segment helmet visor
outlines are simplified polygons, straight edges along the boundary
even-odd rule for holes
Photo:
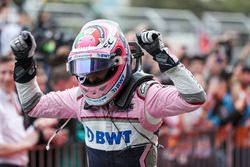
[[[68,69],[71,74],[79,76],[85,76],[91,73],[100,71],[106,69],[107,69],[115,65],[114,61],[113,61],[109,59],[102,59],[94,58],[92,59],[77,59],[73,60],[68,63]]]

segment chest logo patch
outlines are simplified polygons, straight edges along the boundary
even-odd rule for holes
[[[110,145],[119,144],[120,144],[123,139],[126,144],[130,143],[130,139],[132,132],[131,130],[120,131],[118,132],[112,132],[98,131],[92,131],[87,125],[86,128],[86,135],[87,139],[89,142],[93,142],[97,144],[104,144],[106,143]]]

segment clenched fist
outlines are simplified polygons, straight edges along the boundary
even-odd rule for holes
[[[179,63],[179,61],[174,55],[170,54],[170,53],[167,47],[164,47],[164,44],[160,37],[160,32],[153,30],[149,30],[151,31],[145,31],[136,33],[137,40],[140,46],[153,56],[153,58],[159,65],[161,72],[164,72],[178,65]]]
[[[26,31],[22,31],[20,35],[15,38],[15,39],[11,41],[10,45],[13,52],[17,61],[19,60],[28,59],[26,58],[31,58],[34,54],[36,47],[36,43],[33,36],[30,32]]]
[[[33,57],[36,47],[36,43],[33,36],[30,32],[26,31],[22,31],[20,35],[18,35],[15,39],[11,41],[10,45],[13,53],[15,56],[16,61],[15,65],[14,74],[14,80],[19,83],[24,83],[28,82],[36,76],[36,68],[35,63],[33,59]]]

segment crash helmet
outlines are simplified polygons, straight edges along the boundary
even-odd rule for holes
[[[87,23],[83,26],[81,30],[78,34],[74,41],[71,52],[68,57],[67,68],[71,74],[76,76],[79,82],[79,86],[84,96],[85,101],[88,105],[97,106],[101,106],[108,103],[116,97],[124,86],[128,81],[131,76],[132,71],[131,68],[131,52],[127,41],[119,26],[116,22],[108,20],[95,20]],[[95,83],[88,81],[88,75],[94,74],[103,71],[103,69],[107,71],[106,75],[103,80],[99,81]]]

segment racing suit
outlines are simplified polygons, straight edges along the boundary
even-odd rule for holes
[[[132,167],[137,167],[142,166],[152,167],[157,165],[157,156],[158,138],[156,132],[161,125],[163,117],[173,116],[183,113],[192,111],[198,108],[205,100],[205,92],[197,82],[191,73],[181,64],[165,72],[170,78],[174,82],[174,86],[165,86],[153,81],[149,81],[144,83],[139,86],[133,96],[129,109],[125,110],[118,110],[112,101],[107,105],[100,107],[96,107],[89,109],[84,109],[84,94],[81,93],[80,88],[77,87],[63,91],[53,92],[43,95],[37,85],[36,78],[26,83],[16,83],[19,96],[22,106],[29,115],[33,117],[66,118],[78,118],[82,123],[85,129],[86,137],[86,145],[88,164],[91,167]]]

